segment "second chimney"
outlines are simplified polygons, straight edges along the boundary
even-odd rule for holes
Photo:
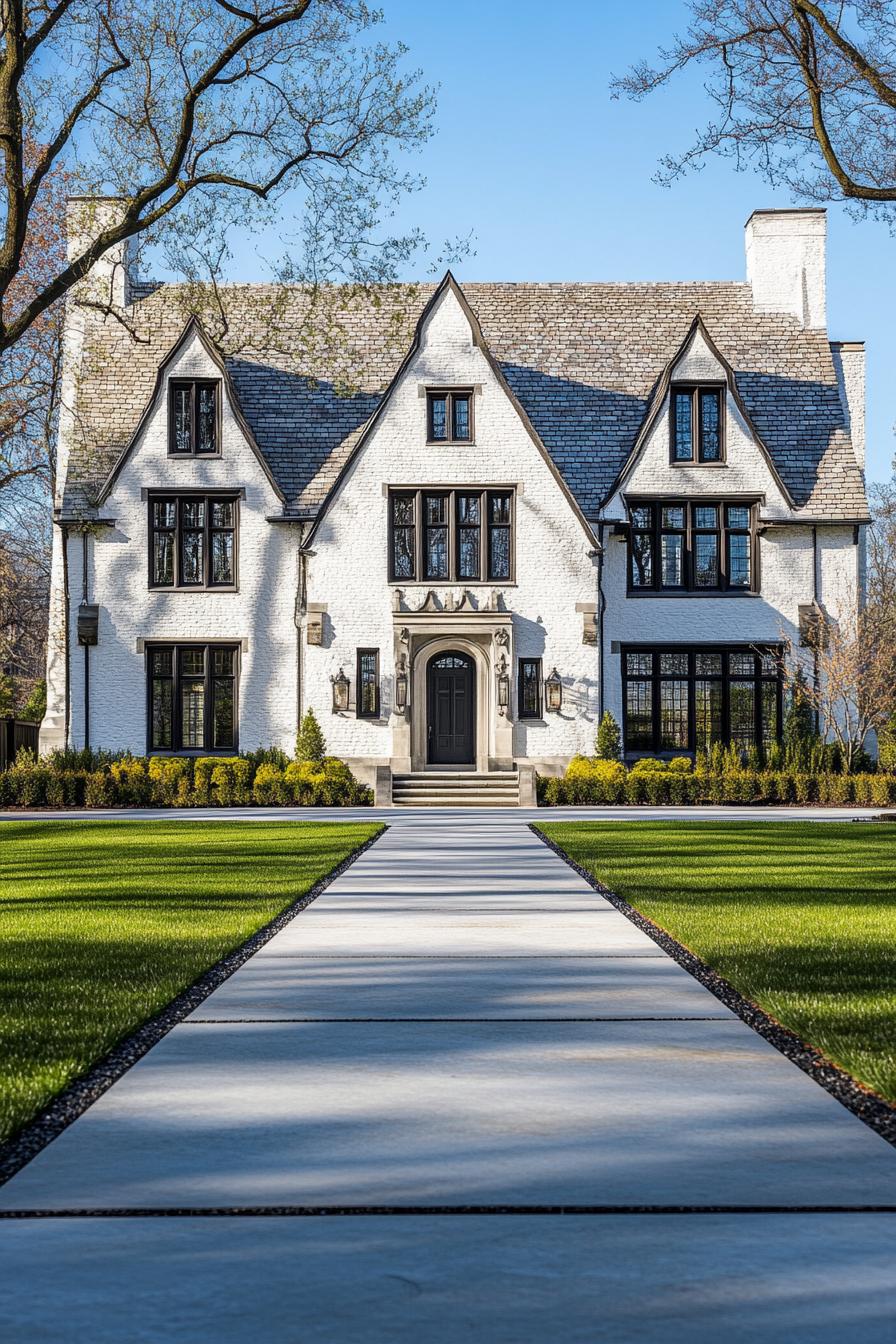
[[[826,212],[822,209],[810,209],[757,210],[750,216],[745,229],[747,279],[752,287],[754,310],[765,313],[779,312],[794,315],[805,329],[826,329]]]

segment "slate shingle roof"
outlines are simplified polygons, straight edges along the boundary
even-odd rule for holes
[[[462,287],[491,351],[585,514],[594,518],[633,446],[653,388],[699,312],[718,349],[732,365],[743,401],[798,509],[808,517],[855,519],[868,513],[862,477],[854,458],[826,332],[804,330],[788,314],[756,315],[749,286],[742,283],[470,283]],[[381,291],[374,297],[333,289],[313,300],[307,290],[254,286],[228,286],[220,296],[229,324],[220,346],[246,419],[291,508],[312,512],[319,507],[411,344],[415,322],[433,292],[433,285]],[[185,292],[177,286],[137,289],[132,312],[137,341],[116,322],[89,315],[74,415],[76,430],[63,511],[77,511],[93,497],[132,436],[153,391],[159,365],[183,330],[187,315]]]

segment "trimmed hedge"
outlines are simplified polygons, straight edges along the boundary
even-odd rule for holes
[[[258,805],[297,806],[371,806],[373,792],[358,782],[344,763],[333,757],[307,762],[291,761],[281,753],[265,752],[236,757],[139,757],[69,752],[38,759],[27,753],[20,753],[12,766],[0,775],[0,806],[41,807],[222,807]]]
[[[780,770],[695,771],[688,758],[678,758],[667,762],[649,758],[637,762],[628,772],[622,764],[580,756],[573,758],[564,778],[537,778],[538,803],[544,806],[575,805],[606,805],[797,804],[888,806],[896,803],[896,774],[866,773],[852,775],[828,773],[806,774]]]

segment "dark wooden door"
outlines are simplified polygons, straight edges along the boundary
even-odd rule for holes
[[[474,672],[472,659],[464,653],[451,652],[438,655],[431,660],[428,670],[429,706],[428,736],[429,744],[429,761],[433,764],[472,764],[474,760],[475,712]]]

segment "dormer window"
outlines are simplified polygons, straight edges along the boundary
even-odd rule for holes
[[[670,452],[673,464],[699,463],[704,464],[721,463],[724,459],[723,412],[723,387],[716,385],[677,385],[672,386],[671,397]]]
[[[171,380],[169,384],[169,455],[183,457],[216,455],[219,450],[219,381]]]
[[[427,435],[429,443],[472,443],[472,391],[468,389],[440,389],[427,391]]]

